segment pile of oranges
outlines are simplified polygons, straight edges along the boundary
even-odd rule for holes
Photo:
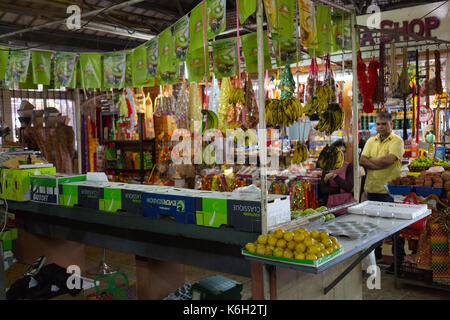
[[[254,243],[247,243],[244,249],[250,252],[268,256],[281,257],[299,260],[315,260],[330,255],[342,248],[335,237],[330,235],[324,230],[319,231],[317,230],[308,231],[303,227],[299,227],[298,229],[291,231],[284,232],[283,230],[278,229],[266,235],[260,235]]]

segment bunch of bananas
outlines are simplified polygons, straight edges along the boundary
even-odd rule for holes
[[[331,146],[327,145],[321,152],[318,159],[318,165],[326,172],[330,172],[331,170],[335,170],[341,168],[344,163],[344,156],[341,150],[335,146]]]
[[[332,92],[333,94],[331,87],[328,85],[319,85],[316,90],[314,95],[310,100],[305,106],[304,113],[305,113],[309,116],[311,116],[316,113],[320,114],[324,112],[327,109],[328,103],[332,97]]]
[[[239,100],[244,106],[246,102],[245,100],[244,91],[244,90],[240,88],[237,88],[232,91],[230,96],[229,99],[229,103],[233,105],[234,105],[238,104]]]
[[[306,161],[308,156],[308,153],[307,146],[303,144],[298,143],[295,148],[293,158],[293,163],[297,165],[298,165]]]
[[[342,109],[339,104],[335,103],[330,103],[327,108],[322,114],[320,118],[319,123],[313,128],[316,130],[327,133],[329,136],[338,129],[343,127],[344,121],[344,113]]]
[[[276,127],[289,126],[295,123],[302,114],[302,104],[296,97],[290,97],[283,100],[275,99],[266,99],[265,104],[266,112],[267,126]]]

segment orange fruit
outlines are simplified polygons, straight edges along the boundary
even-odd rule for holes
[[[279,239],[276,244],[276,246],[283,249],[286,248],[287,244],[286,240],[282,239]]]
[[[289,241],[287,244],[287,248],[290,250],[294,250],[296,246],[297,243],[294,241]]]
[[[274,231],[274,237],[278,239],[282,239],[283,237],[283,231],[280,229],[278,229]]]
[[[305,260],[305,254],[303,253],[296,253],[295,255],[295,259],[298,260]]]
[[[283,255],[283,257],[290,259],[292,259],[294,255],[292,251],[288,249],[285,249]]]
[[[305,234],[303,233],[297,233],[294,237],[294,241],[298,243],[302,242],[302,240],[303,242],[305,238]]]
[[[295,250],[295,251],[299,253],[303,253],[305,252],[307,247],[306,246],[304,243],[300,243],[296,245]]]

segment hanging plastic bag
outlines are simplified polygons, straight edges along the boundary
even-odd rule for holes
[[[203,119],[202,110],[202,104],[201,99],[199,93],[199,89],[197,83],[191,83],[190,86],[189,91],[190,89],[189,98],[189,113],[190,129],[191,133],[194,133],[195,127],[195,122],[199,122],[200,124],[199,128],[200,130],[200,134],[202,128],[201,123]]]
[[[251,79],[247,77],[244,88],[245,100],[246,102],[243,114],[243,123],[244,127],[251,129],[256,128],[259,121],[259,112],[257,104],[255,92],[254,92]]]
[[[153,105],[152,101],[149,92],[145,98],[145,118],[144,127],[145,139],[151,139],[155,138],[154,120],[153,115]]]
[[[212,82],[211,91],[209,99],[208,110],[210,110],[216,113],[217,115],[218,111],[218,107],[220,98],[220,89],[218,80],[216,79],[214,75],[213,74]]]
[[[308,77],[306,87],[306,96],[305,101],[309,101],[313,98],[315,91],[319,84],[318,75],[318,67],[316,59],[315,58],[311,60],[311,63]]]
[[[186,81],[183,81],[182,85],[178,92],[178,96],[176,104],[175,119],[176,117],[177,127],[180,129],[189,129],[189,120],[188,116],[189,104],[189,96],[187,88]]]
[[[331,67],[330,57],[328,54],[325,58],[325,66],[324,79],[323,84],[325,85],[329,85],[332,90],[332,94],[331,98],[329,102],[334,103],[336,103],[337,99],[337,93],[336,84]]]
[[[227,112],[229,105],[229,99],[231,95],[231,93],[233,89],[231,82],[229,78],[223,78],[221,84],[219,101],[218,108],[219,128],[223,131],[221,132],[226,132],[227,128],[228,128],[227,123]]]

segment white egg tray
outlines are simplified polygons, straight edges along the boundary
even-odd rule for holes
[[[359,239],[376,230],[378,228],[375,224],[368,222],[361,222],[353,221],[341,222],[337,221],[337,222],[330,223],[322,227],[329,233],[334,236],[345,236],[351,239]]]
[[[415,218],[427,212],[429,208],[424,204],[418,205],[404,204],[370,201],[365,201],[348,209],[348,212],[354,214],[372,216],[386,218],[390,218],[410,220]]]

